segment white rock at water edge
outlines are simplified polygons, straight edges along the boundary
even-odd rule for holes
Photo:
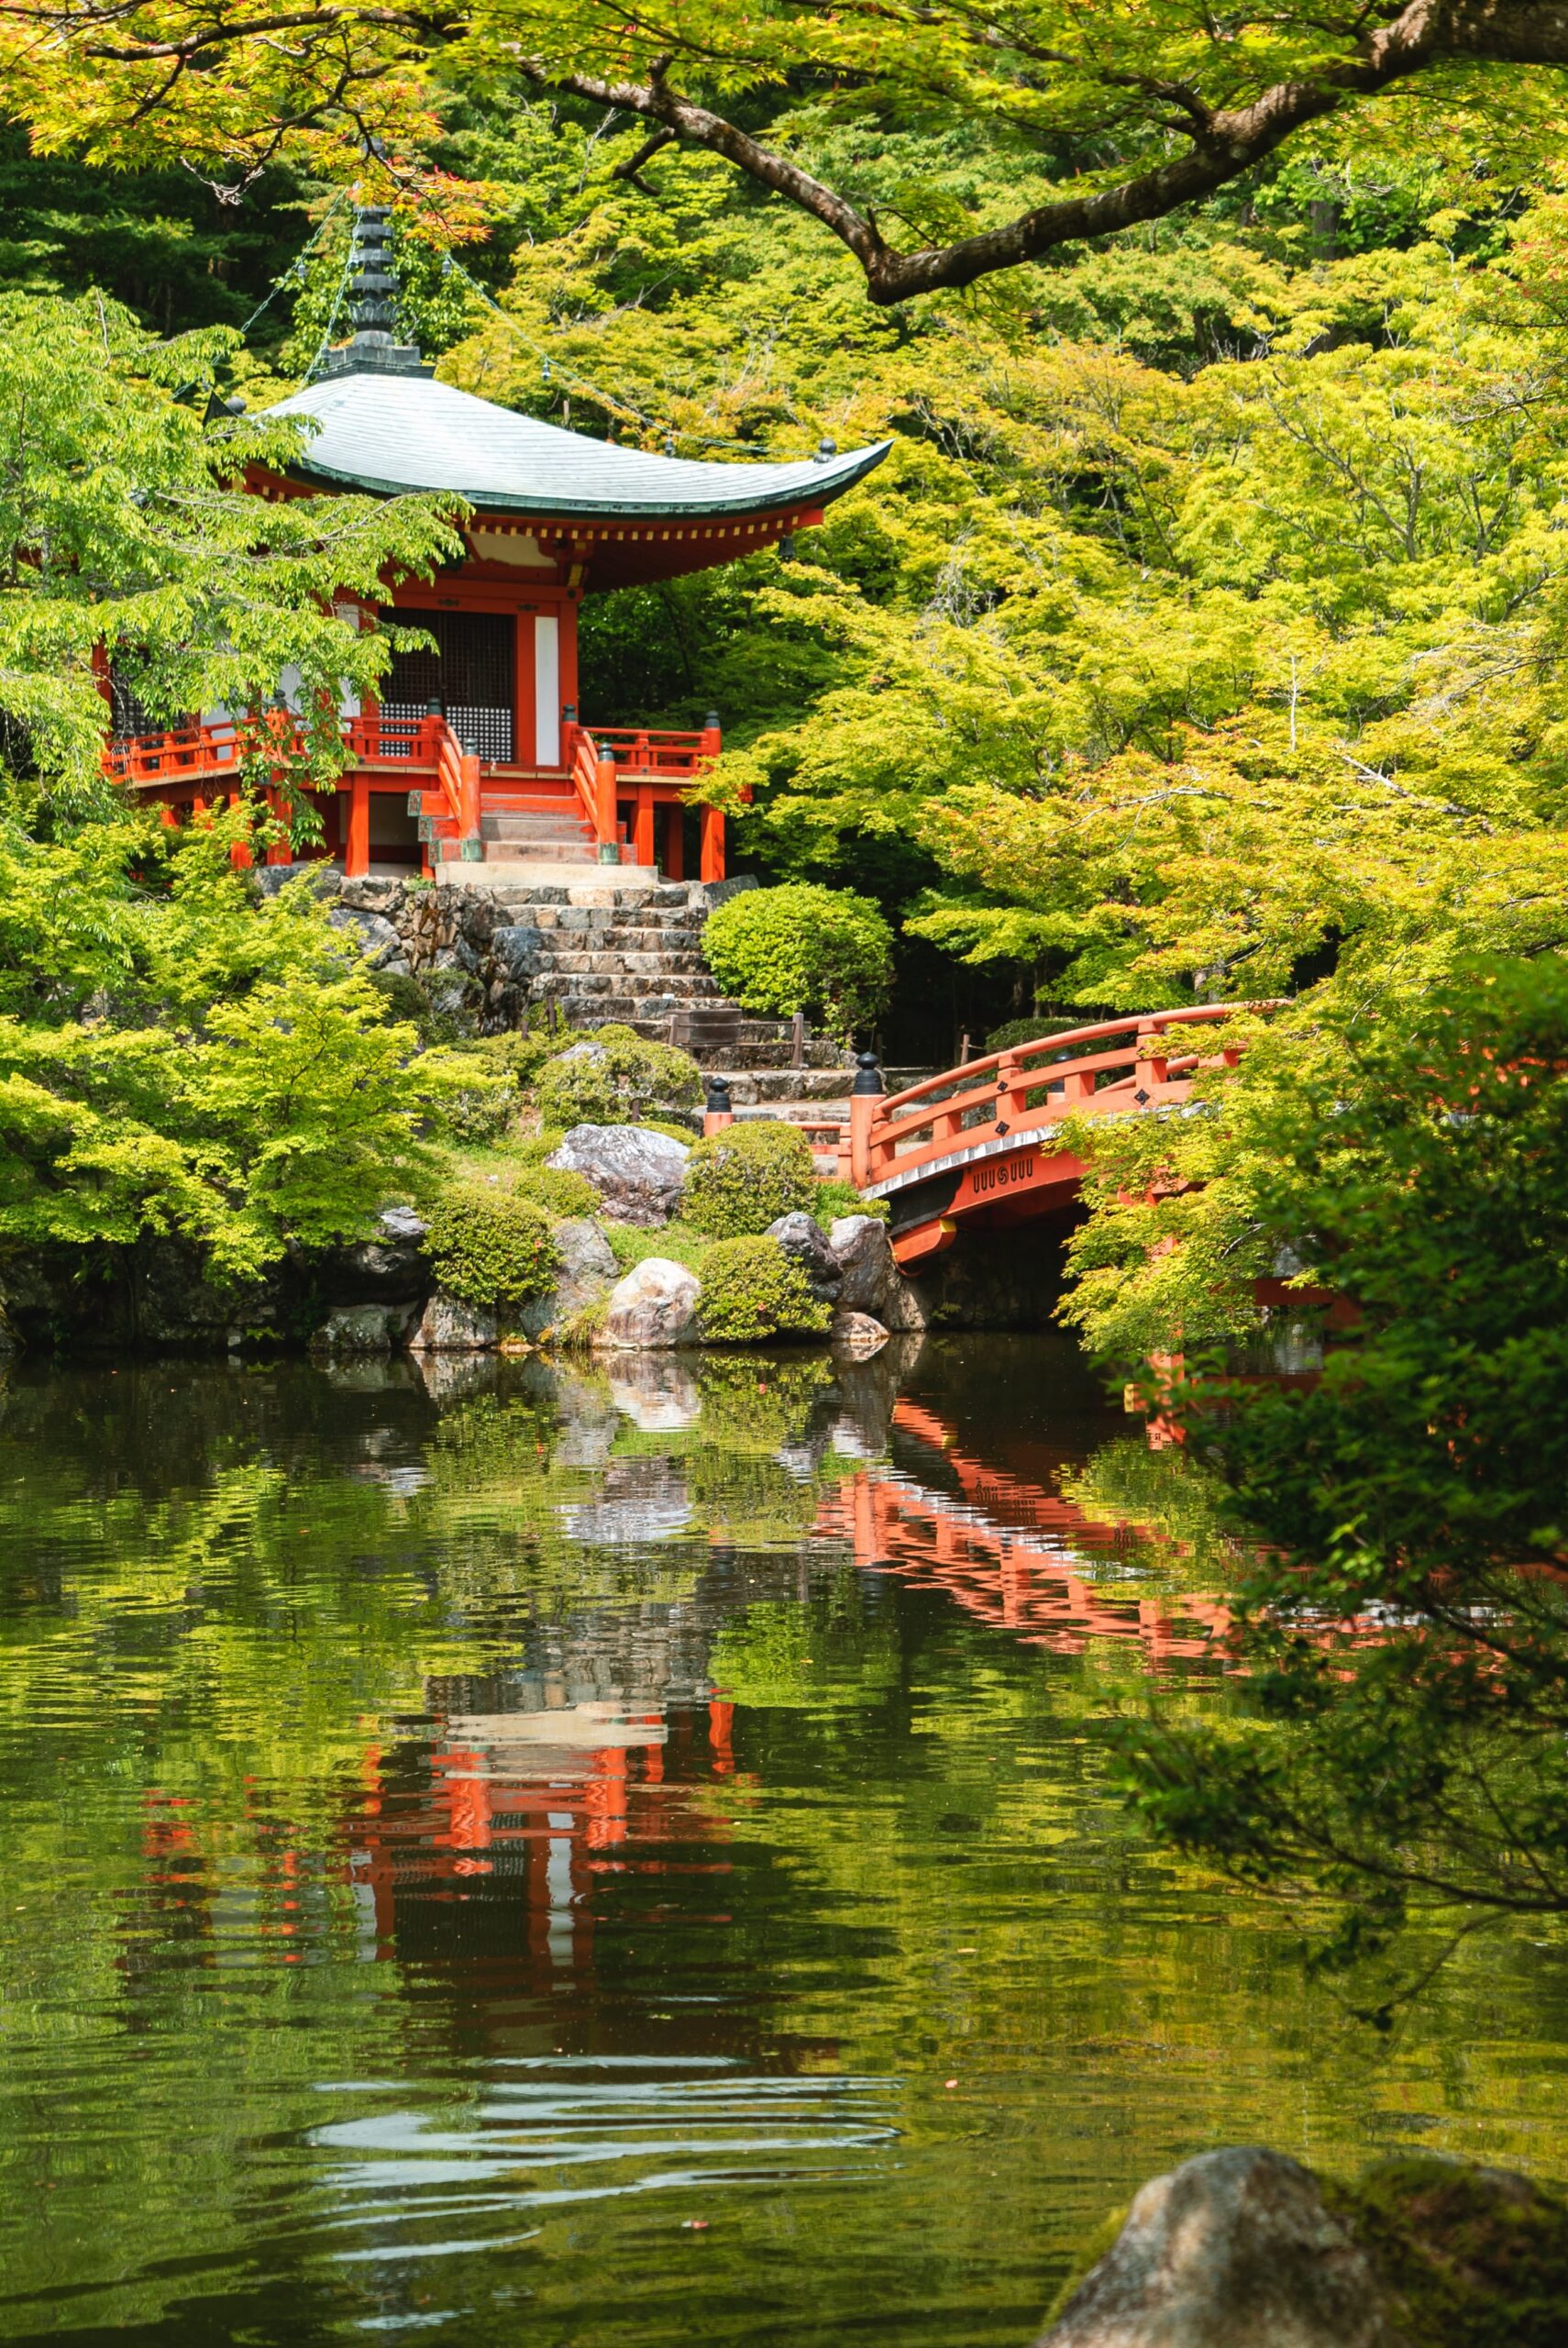
[[[1088,2276],[1036,2348],[1398,2348],[1369,2261],[1347,2231],[1327,2211],[1316,2179],[1295,2161],[1264,2147],[1232,2147],[1195,2157],[1139,2190],[1116,2243]]]
[[[694,1341],[700,1284],[694,1272],[670,1259],[649,1257],[635,1267],[612,1291],[602,1344],[610,1348],[675,1347]]]

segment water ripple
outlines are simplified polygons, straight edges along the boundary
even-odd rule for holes
[[[396,2254],[436,2256],[473,2244],[454,2239],[453,2221],[568,2210],[570,2206],[668,2192],[707,2196],[751,2187],[845,2181],[878,2173],[878,2154],[900,2137],[890,2114],[900,2083],[890,2077],[759,2073],[724,2057],[561,2057],[487,2065],[478,2093],[436,2110],[386,2106],[310,2131],[312,2145],[335,2156],[322,2181],[335,2207],[320,2222],[325,2231],[350,2228],[433,2230]],[[340,2261],[364,2258],[364,2251],[339,2251]]]

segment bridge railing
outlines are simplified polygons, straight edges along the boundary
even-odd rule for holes
[[[1220,1024],[1260,1004],[1210,1004],[1139,1014],[1066,1030],[981,1058],[896,1093],[867,1102],[860,1132],[851,1125],[848,1172],[864,1191],[907,1180],[919,1170],[936,1168],[989,1140],[1038,1131],[1074,1113],[1113,1113],[1186,1099],[1195,1070],[1203,1066],[1233,1065],[1240,1054],[1234,1045],[1206,1052],[1182,1047],[1185,1029]]]

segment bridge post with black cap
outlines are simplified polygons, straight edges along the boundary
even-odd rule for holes
[[[858,1053],[856,1071],[849,1103],[849,1176],[858,1188],[865,1188],[872,1180],[871,1135],[877,1113],[885,1095],[885,1085],[876,1054],[868,1050]]]

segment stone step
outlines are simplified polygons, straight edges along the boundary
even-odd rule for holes
[[[651,953],[624,951],[613,940],[582,948],[541,948],[541,964],[562,975],[621,973],[630,979],[682,975],[703,977],[717,993],[716,984],[695,954],[689,952]]]
[[[842,1065],[807,1066],[801,1069],[781,1068],[720,1069],[714,1072],[733,1080],[732,1090],[737,1104],[778,1103],[790,1108],[804,1103],[826,1109],[847,1109],[848,1085],[854,1070]]]
[[[724,1009],[723,998],[693,989],[689,981],[646,979],[630,986],[610,975],[581,974],[552,983],[552,973],[542,972],[543,990],[562,1000],[578,999],[617,1006],[612,1015],[622,1016],[656,999],[664,1008],[679,1004],[694,1012],[718,1013]]]
[[[480,816],[480,836],[487,840],[531,842],[542,839],[569,840],[578,845],[593,846],[582,825],[571,820],[569,811],[486,811]]]
[[[527,864],[532,852],[536,864],[599,864],[599,851],[580,835],[573,840],[483,840],[483,862],[505,867],[509,864]]]

